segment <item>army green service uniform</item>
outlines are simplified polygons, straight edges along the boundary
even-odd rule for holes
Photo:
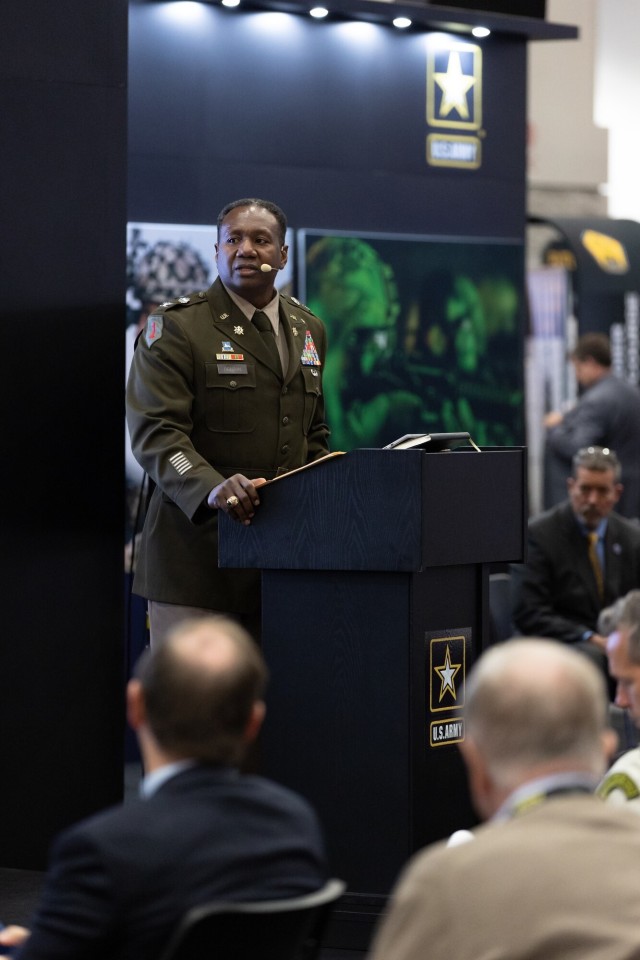
[[[138,342],[127,385],[127,415],[134,456],[156,484],[144,524],[134,577],[134,591],[148,599],[235,614],[250,613],[259,595],[259,573],[217,568],[217,512],[205,505],[210,491],[227,477],[239,472],[251,479],[274,476],[312,461],[328,453],[328,430],[324,417],[322,370],[326,353],[326,335],[322,322],[294,299],[280,295],[280,335],[286,338],[290,360],[285,374],[276,367],[260,334],[233,301],[218,278],[208,290],[162,306],[150,318]]]

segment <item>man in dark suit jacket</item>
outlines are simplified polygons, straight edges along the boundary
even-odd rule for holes
[[[484,824],[473,831],[469,842],[456,845],[439,844],[417,854],[401,876],[373,946],[371,960],[478,960],[491,957],[512,960],[622,960],[638,956],[638,885],[640,881],[640,832],[637,815],[605,804],[592,793],[615,745],[615,735],[608,726],[607,702],[602,677],[586,659],[554,642],[536,640],[513,640],[487,650],[467,679],[464,710],[465,735],[460,747],[466,767],[472,800]]]
[[[242,524],[250,523],[260,503],[254,479],[272,478],[328,454],[328,429],[325,422],[322,376],[327,340],[322,322],[294,298],[278,295],[273,280],[287,261],[286,220],[282,210],[268,201],[247,198],[228,205],[219,213],[216,258],[219,277],[209,289],[160,306],[150,314],[134,355],[127,385],[127,416],[134,456],[156,484],[147,513],[136,564],[134,591],[148,599],[152,641],[175,620],[205,611],[229,612],[256,633],[259,629],[259,572],[217,568],[217,514],[220,509]],[[267,332],[260,332],[253,322],[256,313],[267,320]]]
[[[52,850],[50,867],[30,935],[19,952],[20,960],[125,960],[156,960],[184,912],[209,900],[278,899],[319,890],[328,876],[316,815],[302,798],[266,779],[239,774],[236,766],[260,726],[265,711],[261,697],[267,671],[257,647],[241,627],[221,617],[187,621],[144,654],[128,689],[128,717],[139,738],[145,769],[141,798],[88,819],[62,834]],[[0,945],[20,941],[28,932],[16,927],[0,932]]]
[[[545,456],[545,504],[549,507],[564,499],[565,479],[569,472],[573,455],[581,448],[593,445],[615,449],[621,464],[623,489],[617,509],[621,515],[631,518],[640,517],[640,392],[637,387],[613,375],[609,338],[603,333],[590,333],[581,336],[571,356],[578,383],[583,391],[576,405],[564,415],[557,412],[549,413],[544,420],[547,428]]]
[[[513,621],[522,634],[551,638],[577,645],[592,656],[606,672],[605,639],[597,633],[597,622],[600,611],[633,588],[640,586],[640,527],[612,512],[622,490],[619,461],[613,452],[596,447],[579,451],[573,459],[573,474],[568,480],[569,500],[530,521],[527,563],[513,567],[514,600]],[[598,533],[597,553],[600,570],[600,584],[589,555],[588,535],[592,532]]]

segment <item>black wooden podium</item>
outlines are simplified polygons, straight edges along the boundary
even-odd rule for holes
[[[263,648],[271,675],[263,745],[265,773],[306,795],[317,809],[326,832],[332,873],[346,880],[349,891],[334,914],[330,945],[363,950],[400,868],[417,848],[475,823],[456,743],[464,737],[462,716],[466,673],[489,636],[488,588],[490,564],[524,560],[526,524],[526,448],[493,448],[427,453],[417,450],[358,450],[282,478],[261,490],[261,505],[253,523],[246,528],[221,515],[219,564],[226,567],[255,567],[263,569]]]

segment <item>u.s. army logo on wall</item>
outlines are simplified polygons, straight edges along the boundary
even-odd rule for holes
[[[479,46],[450,39],[444,40],[440,37],[427,49],[426,121],[432,131],[427,134],[426,160],[429,165],[476,169],[481,165],[482,97],[482,52]]]

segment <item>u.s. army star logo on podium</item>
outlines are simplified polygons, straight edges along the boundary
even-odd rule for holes
[[[430,717],[437,716],[429,721],[429,742],[432,747],[458,742],[464,738],[464,721],[461,713],[464,702],[466,666],[466,645],[471,632],[465,629],[458,634],[452,631],[449,635],[444,634],[431,634],[427,635],[428,653],[427,661],[428,677],[428,708]]]
[[[427,57],[426,117],[428,126],[434,131],[427,134],[426,160],[430,165],[477,169],[481,163],[482,91],[482,52],[479,46],[450,39],[445,42],[441,39],[428,48]]]

